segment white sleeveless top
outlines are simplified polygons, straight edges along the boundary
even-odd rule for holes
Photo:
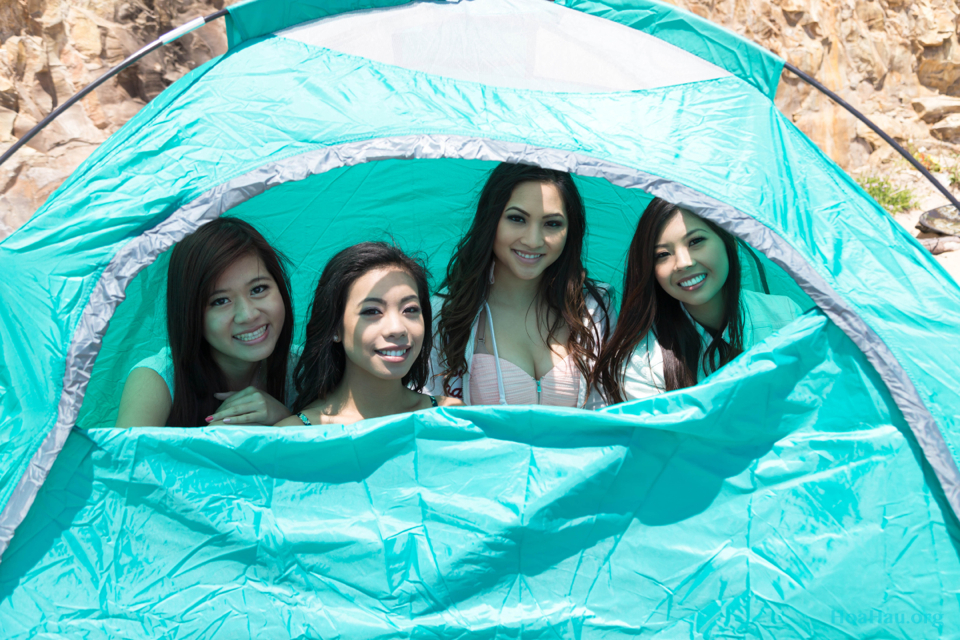
[[[745,351],[757,344],[801,315],[802,309],[788,297],[760,293],[748,290],[741,290],[741,307],[744,313],[743,346]],[[662,349],[651,331],[640,343],[629,360],[625,369],[622,387],[627,400],[648,397],[666,392]],[[704,350],[712,343],[713,337],[696,322],[692,322],[700,335]],[[707,377],[701,361],[698,373],[698,382]]]

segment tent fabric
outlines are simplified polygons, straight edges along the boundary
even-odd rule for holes
[[[635,2],[631,0],[598,1],[592,0],[557,0],[558,4],[624,24],[682,48],[689,52],[726,70],[753,85],[763,94],[772,100],[776,93],[784,63],[782,58],[750,41],[683,9],[661,2]]]
[[[639,90],[726,77],[730,73],[674,45],[622,24],[539,0],[487,0],[482,3],[415,3],[384,10],[345,14],[281,30],[276,35],[412,70],[494,86],[547,91],[607,92]],[[429,39],[422,37],[426,28],[438,35]]]
[[[232,49],[249,40],[259,38],[294,25],[347,12],[387,7],[407,3],[412,0],[301,0],[282,2],[274,2],[270,0],[251,0],[229,6],[226,21],[228,47]]]
[[[491,86],[398,67],[281,36],[250,37],[170,87],[96,151],[29,222],[0,244],[0,286],[0,549],[0,630],[11,637],[86,631],[95,635],[170,635],[237,635],[233,611],[256,611],[245,629],[296,636],[339,630],[348,637],[410,635],[414,625],[496,637],[500,628],[540,635],[575,633],[800,636],[806,633],[935,637],[939,621],[955,616],[956,526],[960,362],[945,355],[960,349],[960,290],[933,258],[785,119],[755,83],[737,75],[651,89],[608,93],[554,92]],[[124,372],[162,337],[163,274],[168,247],[205,221],[232,214],[255,224],[292,259],[294,300],[305,301],[326,258],[377,231],[427,256],[436,284],[486,172],[503,159],[574,171],[588,205],[590,275],[617,284],[627,243],[645,202],[654,194],[676,201],[738,235],[764,255],[777,286],[819,308],[696,388],[594,413],[547,408],[439,410],[337,430],[110,430]],[[289,2],[264,21],[276,30],[317,16],[320,4]],[[383,518],[399,532],[444,528],[446,540],[483,539],[479,547],[426,547],[427,533],[384,538]],[[416,451],[439,438],[443,472],[418,468]],[[232,33],[263,9],[264,3],[238,7]],[[620,491],[610,511],[583,486]],[[442,586],[480,571],[484,579],[457,592]],[[395,587],[350,586],[341,570]],[[779,526],[776,553],[753,535]],[[493,501],[500,479],[525,493]],[[888,625],[860,619],[875,610],[895,616]],[[499,455],[528,461],[507,473]],[[643,594],[644,609],[625,603],[623,594]],[[546,489],[545,478],[582,480]],[[273,526],[281,512],[303,522]],[[496,554],[510,547],[511,574]],[[525,520],[543,504],[548,520]],[[676,595],[690,592],[689,605],[674,607]],[[343,525],[351,508],[359,525]],[[680,500],[687,486],[697,500]]]
[[[878,637],[919,639],[945,637],[960,611],[956,521],[941,508],[903,418],[869,362],[844,334],[820,313],[811,312],[700,386],[596,413],[555,409],[547,421],[528,407],[488,407],[420,412],[342,427],[92,430],[72,436],[0,568],[0,624],[6,637],[498,637]],[[741,401],[742,396],[764,397],[764,409],[777,421],[756,420],[755,404]]]
[[[685,50],[751,83],[762,93],[772,99],[775,95],[783,65],[782,59],[752,42],[687,11],[663,2],[644,0],[622,0],[603,2],[588,0],[559,0],[556,4],[625,25]],[[364,11],[408,4],[409,0],[341,0],[333,3],[323,0],[298,0],[294,2],[275,3],[270,0],[249,0],[228,7],[227,32],[229,48],[234,48],[249,40],[309,22],[351,11]]]

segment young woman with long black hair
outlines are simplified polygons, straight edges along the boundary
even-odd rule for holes
[[[329,261],[319,279],[307,326],[303,351],[294,373],[297,397],[293,405],[294,415],[280,422],[278,426],[321,424],[348,424],[361,420],[434,407],[462,404],[455,400],[420,393],[428,374],[431,344],[431,311],[427,275],[423,266],[398,248],[382,242],[366,242],[344,249]]]
[[[620,402],[692,386],[800,315],[801,309],[788,297],[757,293],[741,288],[741,272],[737,239],[711,222],[659,198],[654,198],[643,213],[630,246],[621,307],[616,329],[602,351],[594,370],[594,384],[602,389],[609,403]]]
[[[591,367],[609,330],[606,291],[589,278],[581,260],[587,221],[580,195],[569,173],[527,165],[503,163],[493,170],[482,190],[473,223],[456,248],[443,283],[430,388],[464,399],[465,404],[538,404],[596,408],[602,400],[598,394],[587,397]]]
[[[284,404],[286,396],[293,314],[287,278],[280,256],[256,229],[237,218],[220,218],[205,225],[173,247],[169,264],[167,283],[167,320],[169,347],[137,364],[128,376],[123,391],[116,426],[168,426],[190,427],[211,424],[272,424],[291,414]]]

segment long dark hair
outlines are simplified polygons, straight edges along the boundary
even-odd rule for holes
[[[636,348],[651,330],[662,348],[664,360],[664,380],[667,391],[692,386],[697,383],[699,366],[710,372],[719,369],[742,352],[743,319],[740,307],[741,273],[737,239],[708,220],[703,221],[722,239],[729,263],[729,272],[723,290],[725,294],[724,321],[717,331],[707,329],[714,339],[703,353],[700,336],[679,301],[667,294],[657,282],[655,274],[656,243],[666,224],[679,210],[676,205],[655,197],[642,214],[629,249],[627,268],[624,280],[623,299],[615,331],[604,346],[594,369],[594,384],[601,388],[611,403],[622,402],[625,398],[622,387],[623,375],[627,363]],[[721,339],[726,329],[729,340]]]
[[[529,182],[552,184],[557,188],[564,204],[568,227],[566,242],[559,258],[545,270],[540,282],[536,311],[539,317],[542,305],[555,314],[546,339],[547,344],[564,325],[569,326],[570,336],[567,347],[574,356],[577,368],[589,381],[591,360],[595,359],[600,349],[601,340],[585,321],[588,316],[587,295],[591,296],[599,303],[604,323],[608,325],[605,296],[587,274],[582,262],[583,242],[586,232],[586,219],[582,199],[569,173],[521,164],[501,163],[490,175],[481,191],[473,223],[458,245],[448,266],[442,296],[444,300],[437,329],[446,394],[452,394],[451,381],[468,370],[465,354],[472,332],[473,323],[489,293],[489,269],[499,222],[515,187],[522,183]],[[603,336],[608,331],[604,325]]]
[[[246,255],[255,255],[261,260],[278,287],[286,312],[285,319],[273,352],[266,360],[266,393],[284,402],[289,350],[293,332],[293,312],[288,281],[282,258],[256,229],[244,221],[234,218],[219,218],[206,224],[179,242],[171,252],[167,282],[167,326],[174,371],[174,399],[167,425],[180,427],[203,426],[205,417],[215,412],[220,403],[212,394],[227,391],[226,379],[213,358],[209,344],[204,338],[204,312],[209,298],[218,279],[231,264]]]
[[[389,267],[396,267],[408,273],[416,282],[425,332],[420,353],[409,371],[402,379],[403,384],[419,392],[427,381],[432,341],[432,317],[427,272],[421,261],[408,256],[399,248],[383,242],[364,242],[342,250],[329,260],[319,279],[306,328],[304,349],[294,372],[294,382],[297,394],[292,411],[299,412],[316,399],[323,399],[340,384],[345,371],[346,357],[342,343],[333,341],[335,334],[340,331],[344,316],[349,288],[358,279],[371,270]]]

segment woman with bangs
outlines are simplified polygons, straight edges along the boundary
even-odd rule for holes
[[[482,190],[473,223],[456,248],[435,307],[439,309],[430,389],[462,399],[466,405],[505,404],[532,404],[595,408],[601,406],[602,396],[587,393],[591,369],[609,329],[607,291],[589,278],[581,260],[587,224],[582,199],[569,173],[527,165],[502,163],[492,172]]]
[[[293,313],[287,277],[280,256],[254,227],[236,218],[219,218],[201,227],[174,246],[168,267],[167,290],[167,322],[169,346],[138,363],[130,372],[124,386],[116,427],[165,426],[189,427],[226,424],[250,424],[271,425],[291,414],[284,403],[289,401],[290,348],[293,331]]]
[[[694,385],[799,316],[802,309],[788,297],[755,292],[741,288],[741,270],[737,239],[711,222],[660,198],[654,198],[641,217],[629,250],[622,302],[616,329],[602,351],[594,371],[594,385],[601,389],[610,404],[651,396]]]

